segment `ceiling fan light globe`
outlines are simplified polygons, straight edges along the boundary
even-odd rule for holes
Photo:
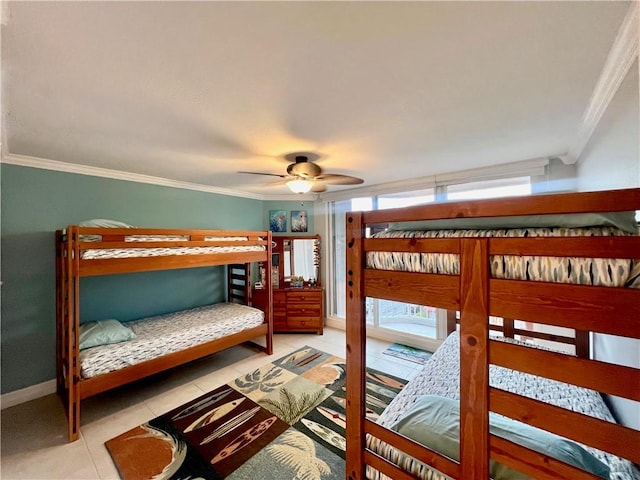
[[[306,193],[310,191],[313,185],[313,182],[309,180],[299,179],[295,179],[289,181],[286,183],[290,190],[295,193]]]

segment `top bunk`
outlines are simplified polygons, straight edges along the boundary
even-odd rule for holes
[[[209,230],[107,227],[69,225],[66,229],[56,231],[58,249],[73,273],[78,276],[90,276],[125,273],[247,263],[266,261],[269,257],[271,246],[271,231]]]
[[[455,202],[347,214],[348,255],[352,257],[362,287],[361,296],[412,303],[461,311],[461,288],[486,255],[488,290],[491,294],[489,315],[507,318],[547,317],[545,310],[558,306],[559,298],[573,298],[575,312],[585,310],[584,322],[597,315],[592,307],[594,302],[607,304],[606,310],[617,309],[627,316],[640,315],[640,302],[635,301],[638,292],[621,292],[617,306],[610,305],[606,287],[640,289],[640,238],[634,216],[640,205],[640,189],[503,198],[487,200]],[[628,331],[627,325],[619,329],[612,325],[606,333],[618,335]],[[555,325],[576,328],[560,321]],[[547,303],[539,299],[548,297],[555,299]]]

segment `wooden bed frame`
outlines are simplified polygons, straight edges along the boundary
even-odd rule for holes
[[[489,340],[489,315],[638,339],[640,335],[640,289],[575,285],[490,278],[489,255],[535,255],[622,258],[640,258],[640,237],[492,238],[412,239],[366,239],[365,229],[381,223],[448,218],[558,214],[640,210],[640,188],[623,190],[563,194],[449,203],[347,214],[347,333],[347,479],[364,480],[367,465],[392,478],[405,480],[414,477],[366,447],[366,435],[374,436],[455,479],[488,479],[490,458],[537,479],[556,478],[576,479],[596,477],[572,466],[490,434],[488,424],[490,410],[640,464],[640,432],[632,428],[599,420],[489,386],[489,363],[593,389],[602,393],[640,401],[639,369],[590,360],[585,352],[585,334],[581,335],[578,357]],[[460,313],[460,463],[454,461],[367,419],[364,414],[366,349],[365,297],[371,297],[433,306]],[[366,253],[370,251],[391,251],[452,253],[460,255],[460,275],[443,275],[366,269]],[[449,313],[449,328],[455,325],[455,313]],[[514,332],[508,321],[503,329],[507,335]]]
[[[262,325],[228,336],[105,374],[86,379],[81,378],[79,357],[80,281],[82,277],[125,273],[227,265],[228,301],[251,305],[251,262],[263,262],[270,271],[271,245],[271,231],[176,230],[172,229],[106,228],[70,226],[56,232],[56,364],[57,392],[64,403],[68,420],[68,437],[70,442],[79,439],[80,423],[80,401],[91,396],[245,342],[264,336],[266,345],[253,344],[271,356],[273,350],[273,328],[271,300],[265,310],[265,320]],[[169,254],[162,256],[82,260],[82,252],[98,249],[158,248],[171,247],[212,247],[230,246],[263,246],[262,250],[219,253],[206,253],[183,255]],[[125,235],[159,236],[185,236],[185,241],[125,242]],[[102,242],[81,241],[81,235],[102,235]],[[230,241],[204,240],[208,237],[237,237]],[[271,287],[268,281],[268,294],[271,299]]]

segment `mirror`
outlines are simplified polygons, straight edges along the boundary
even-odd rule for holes
[[[320,240],[317,235],[312,237],[293,237],[282,239],[284,278],[284,282],[291,282],[292,277],[303,277],[305,282],[314,281],[319,284],[320,250]]]

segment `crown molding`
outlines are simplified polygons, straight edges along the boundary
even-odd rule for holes
[[[187,182],[178,181],[164,178],[90,166],[69,163],[10,153],[2,156],[2,163],[19,166],[57,171],[62,172],[106,178],[183,189],[258,200],[284,200],[288,201],[297,200],[313,201],[317,197],[313,195],[265,195]]]
[[[639,15],[640,7],[638,1],[633,1],[630,6],[618,32],[588,104],[583,115],[576,140],[567,155],[560,157],[565,164],[571,164],[576,163],[594,132],[598,124],[638,55],[639,41],[639,26],[640,22]]]

